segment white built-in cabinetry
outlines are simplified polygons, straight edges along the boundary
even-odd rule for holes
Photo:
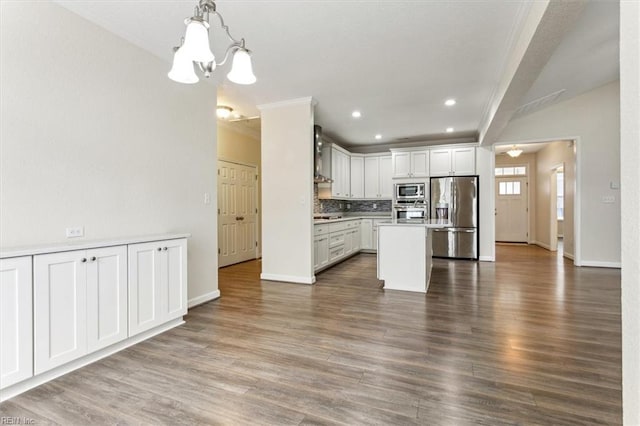
[[[31,256],[0,259],[0,389],[4,388],[29,378],[33,376],[33,353],[32,346],[33,342],[32,311],[32,260]]]
[[[381,198],[384,199],[391,199],[393,195],[391,173],[392,173],[391,160],[391,155],[385,155],[381,156],[378,155],[374,156],[368,156],[364,157],[364,180],[365,184],[364,191],[364,198],[369,199]]]
[[[392,150],[392,168],[393,178],[422,178],[429,177],[429,150],[423,150],[401,151]]]
[[[111,247],[46,254],[34,256],[34,370],[36,375],[92,352],[127,338],[127,280],[126,275],[127,263],[126,258],[127,246]]]
[[[157,326],[171,319],[183,316],[187,311],[187,299],[186,288],[187,276],[186,239],[159,241],[145,243],[133,244],[129,246],[129,330],[130,334],[136,334]]]
[[[360,155],[350,155],[350,198],[354,198],[359,199],[365,197],[365,160],[364,156]]]
[[[442,176],[465,175],[475,175],[475,147],[461,147],[459,148],[452,148],[432,149],[430,155],[430,175],[434,177]]]
[[[351,187],[350,186],[350,158],[348,154],[334,145],[331,150],[331,177],[334,181],[331,185],[331,192],[332,198],[350,198]]]
[[[7,250],[0,253],[0,387],[2,400],[137,342],[179,324],[187,309],[187,234],[180,234],[167,238],[147,237],[81,244],[74,247],[68,245],[28,250]]]

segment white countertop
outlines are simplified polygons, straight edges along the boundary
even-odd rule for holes
[[[188,238],[192,235],[188,233],[177,233],[173,234],[166,234],[130,237],[123,237],[111,239],[95,240],[77,240],[63,243],[51,244],[46,244],[0,249],[0,258],[8,258],[22,256],[27,256],[48,253],[70,251],[129,244],[184,238]]]
[[[391,212],[386,214],[382,213],[378,214],[367,214],[348,216],[342,216],[341,218],[331,219],[314,219],[314,224],[320,224],[340,222],[353,220],[364,219],[382,219],[391,220]]]
[[[439,229],[452,226],[452,222],[447,220],[439,219],[394,219],[387,221],[379,223],[378,226],[397,226],[420,227],[425,227],[431,229]]]

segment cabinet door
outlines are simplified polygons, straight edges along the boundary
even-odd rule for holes
[[[360,229],[361,245],[360,243],[362,249],[372,249],[372,219],[362,219]]]
[[[392,157],[390,156],[379,157],[379,190],[380,198],[392,199],[393,197],[392,165]]]
[[[410,177],[411,167],[411,161],[409,152],[394,152],[392,155],[392,161],[393,177],[396,178]]]
[[[129,331],[129,337],[161,324],[163,320],[161,307],[162,301],[161,257],[162,249],[161,242],[132,244],[128,246],[128,265]]]
[[[361,248],[360,226],[359,225],[354,229],[352,231],[352,236],[353,252],[359,252]]]
[[[449,176],[452,170],[451,167],[451,149],[437,149],[435,150],[431,150],[430,155],[430,176]]]
[[[0,389],[4,388],[33,376],[33,357],[32,344],[33,340],[32,315],[32,258],[28,256],[0,260]]]
[[[379,188],[379,157],[365,157],[364,162],[364,198],[378,198],[380,193]]]
[[[315,238],[315,245],[314,243],[315,251],[316,264],[315,268],[321,268],[325,266],[329,263],[329,235],[324,235]]]
[[[429,177],[429,151],[415,151],[411,153],[411,177]]]
[[[364,157],[360,156],[350,156],[350,177],[351,175],[350,184],[351,189],[350,192],[350,198],[364,198],[364,189],[365,185],[364,180]]]
[[[89,250],[86,254],[87,260],[87,327],[88,351],[91,352],[105,347],[125,339],[128,335],[127,318],[127,246],[116,246]]]
[[[342,152],[341,154],[341,164],[342,170],[341,174],[342,178],[342,192],[345,198],[349,198],[351,189],[350,184],[350,157]]]
[[[331,177],[333,181],[331,185],[331,193],[332,197],[339,197],[343,196],[342,189],[342,180],[343,180],[341,175],[342,171],[341,162],[341,152],[334,148],[332,148],[331,155]]]
[[[452,169],[455,175],[475,175],[475,147],[467,147],[465,148],[457,148],[452,150]]]
[[[70,251],[70,252],[54,253],[34,256],[34,369],[36,375],[87,354],[86,301],[86,251]]]
[[[353,243],[352,239],[353,235],[351,231],[352,230],[347,230],[346,232],[345,230],[344,249],[344,254],[347,255],[352,253],[353,249]]]
[[[163,281],[162,292],[164,300],[161,305],[163,309],[163,322],[173,319],[181,317],[187,313],[187,239],[176,239],[161,242],[162,248],[162,269],[161,277]]]

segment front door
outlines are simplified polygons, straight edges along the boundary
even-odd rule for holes
[[[527,177],[505,177],[496,179],[496,241],[501,242],[528,242],[528,218]]]
[[[237,164],[225,161],[218,161],[218,206],[219,210],[218,223],[219,267],[225,266],[256,258],[257,242],[256,224],[257,226],[257,176],[255,167]]]

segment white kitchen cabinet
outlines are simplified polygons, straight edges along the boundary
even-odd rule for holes
[[[331,185],[331,190],[332,198],[350,198],[351,189],[350,184],[350,156],[334,146],[331,151],[331,177],[333,181]]]
[[[0,259],[0,390],[33,376],[33,353],[32,349],[33,339],[32,312],[32,260],[31,256]]]
[[[359,199],[364,197],[364,189],[365,185],[364,178],[364,157],[360,155],[351,155],[350,160],[350,198],[355,198]]]
[[[449,148],[435,149],[431,150],[430,163],[430,175],[434,177],[441,176],[466,175],[471,175],[475,174],[475,147],[463,147],[459,148]]]
[[[361,249],[371,250],[373,248],[372,243],[372,239],[373,235],[372,232],[373,226],[372,228],[373,219],[362,219],[361,222],[360,234],[361,238]]]
[[[187,244],[186,239],[174,239],[129,245],[128,255],[129,265],[128,275],[129,281],[129,336],[134,335],[186,314],[187,310]]]
[[[96,249],[53,253],[34,256],[34,371],[38,374],[78,358],[93,351],[107,346],[127,338],[127,316],[126,246],[116,246]]]
[[[325,234],[314,237],[314,270],[317,270],[326,266],[329,262],[329,234]]]
[[[373,199],[377,198],[386,199],[391,199],[392,197],[391,156],[387,155],[383,156],[371,156],[365,157],[364,167],[365,177],[364,179],[365,183],[365,198]]]
[[[392,174],[393,178],[414,178],[429,177],[429,150],[418,150],[416,151],[392,151]]]

